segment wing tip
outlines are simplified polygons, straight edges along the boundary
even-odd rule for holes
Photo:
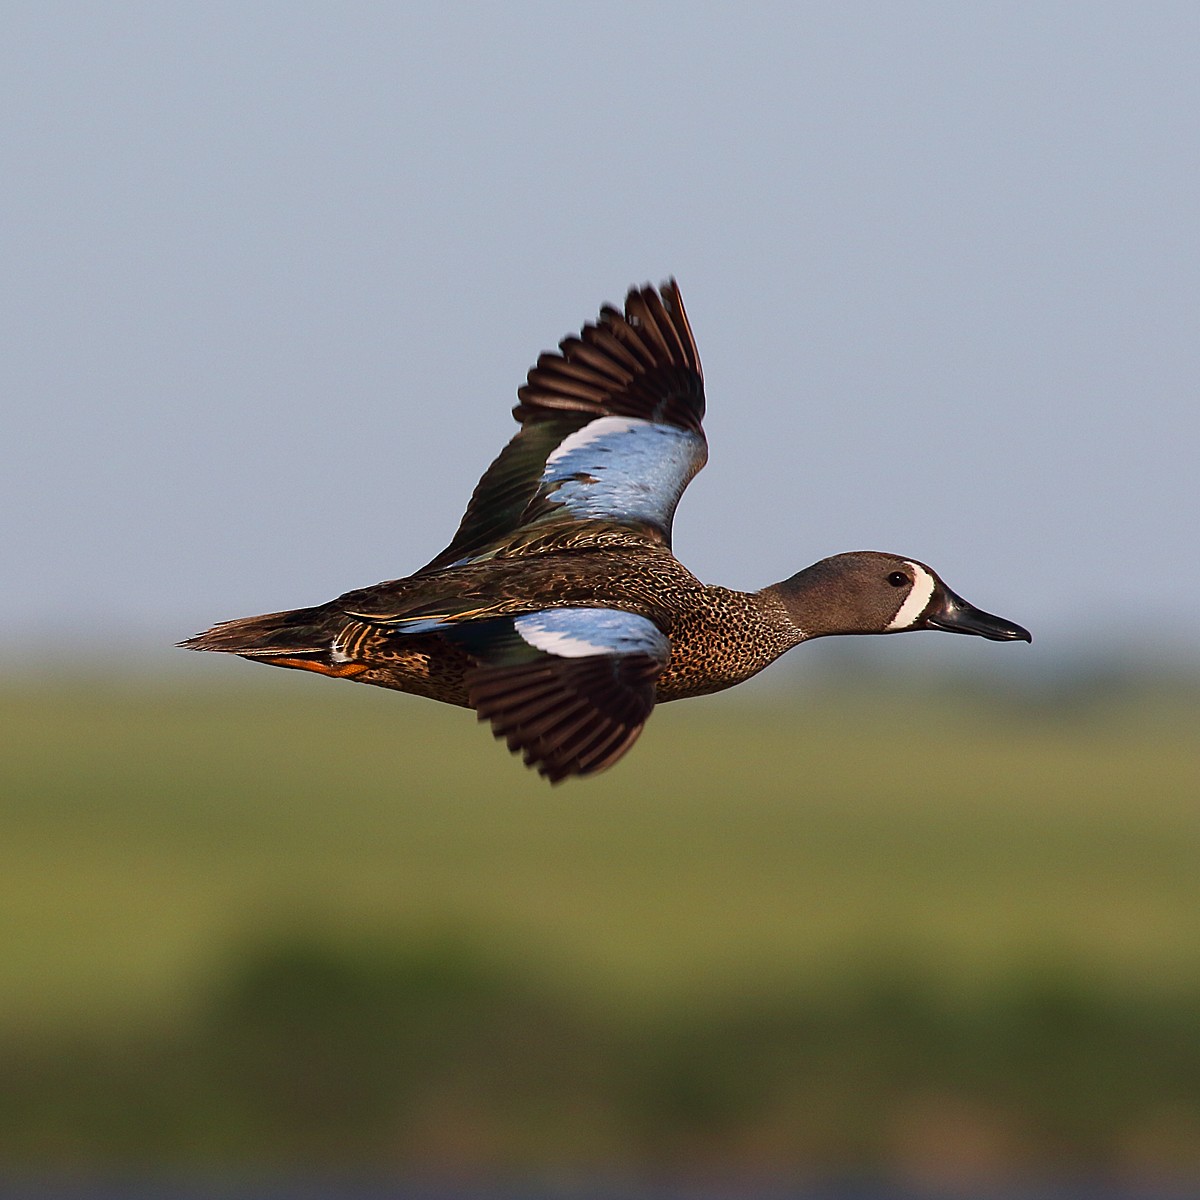
[[[635,744],[655,704],[655,682],[666,658],[639,651],[618,656],[592,655],[564,659],[543,657],[527,663],[493,666],[482,663],[468,676],[468,695],[480,721],[489,721],[494,737],[503,739],[511,752],[522,754],[524,763],[555,784],[569,777],[593,775],[616,763]]]
[[[648,283],[628,289],[623,311],[608,303],[601,306],[597,321],[585,323],[578,335],[564,337],[557,352],[545,352],[529,372],[512,413],[519,424],[573,412],[594,415],[640,415],[699,431],[704,416],[703,370],[676,279],[672,276],[656,287]]]

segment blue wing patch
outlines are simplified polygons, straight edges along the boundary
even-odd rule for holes
[[[411,635],[441,632],[452,627],[451,622],[445,617],[431,617],[429,618],[401,618],[389,623],[398,632]]]
[[[670,641],[649,618],[628,612],[596,608],[563,608],[544,610],[516,617],[513,621],[514,629],[528,645],[547,654],[564,658],[641,653],[665,663],[670,653]]]
[[[695,432],[634,417],[604,416],[590,422],[567,437],[548,457],[532,507],[544,504],[552,515],[560,506],[576,519],[648,524],[669,535],[674,511],[686,486],[707,460],[706,440]]]

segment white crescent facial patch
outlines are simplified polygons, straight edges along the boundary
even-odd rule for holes
[[[910,590],[893,619],[886,628],[887,632],[910,629],[923,614],[931,599],[936,585],[935,579],[926,569],[915,563],[906,560],[905,565],[913,571],[913,583]]]

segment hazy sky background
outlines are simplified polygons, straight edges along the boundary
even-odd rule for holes
[[[707,372],[711,460],[679,508],[675,549],[704,580],[759,587],[840,549],[887,549],[928,560],[968,599],[1031,627],[1035,647],[978,647],[996,654],[1051,652],[1089,638],[1173,640],[1185,654],[1198,651],[1200,463],[1200,8],[1197,4],[476,4],[469,5],[154,3],[6,5],[0,49],[3,469],[0,473],[0,644],[9,656],[41,658],[61,647],[160,648],[221,618],[306,604],[415,569],[448,542],[479,474],[514,430],[508,410],[531,362],[633,283],[679,277]]]

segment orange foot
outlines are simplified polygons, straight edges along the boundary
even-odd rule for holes
[[[275,657],[267,660],[273,665],[311,671],[333,678],[352,678],[368,670],[368,664],[360,662],[350,662],[334,665],[328,665],[319,661],[301,658]]]

